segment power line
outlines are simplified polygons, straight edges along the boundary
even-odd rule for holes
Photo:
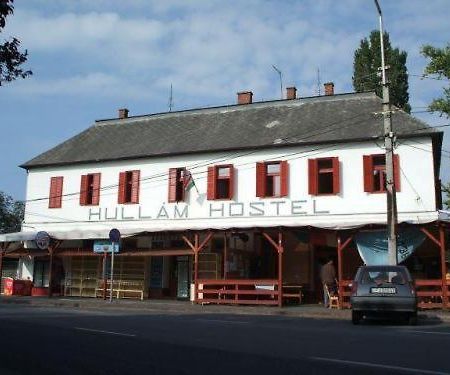
[[[296,138],[293,142],[298,143],[296,142],[304,141],[312,137],[325,134],[335,129],[328,129],[337,125],[341,125],[345,121],[354,120],[359,117],[368,116],[368,113],[359,113],[344,120],[336,121],[326,125],[321,128],[315,129],[309,133],[308,137]],[[217,157],[212,159],[195,164],[186,166],[186,168],[193,169],[209,165],[213,162],[217,163]],[[238,157],[243,156],[249,155],[260,151],[259,149],[246,152],[222,159],[221,160],[222,162],[228,160]],[[155,175],[151,175],[140,179],[140,182],[155,178],[160,177],[166,176],[167,172],[162,172]],[[80,190],[75,192],[63,194],[56,196],[54,196],[55,198],[73,196],[78,195],[84,191]],[[49,200],[49,197],[41,197],[37,198],[25,200],[22,202],[26,203],[45,200]],[[120,184],[111,184],[100,188],[100,191],[118,187]],[[283,140],[287,141],[291,138],[297,137],[300,133],[285,137]],[[357,124],[355,123],[350,123],[344,126],[346,127]],[[326,130],[322,132],[317,132],[317,130]],[[290,146],[287,143],[286,146]]]

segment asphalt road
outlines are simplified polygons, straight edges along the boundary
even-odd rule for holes
[[[448,358],[450,343],[450,326],[445,324],[423,325],[412,327],[384,322],[374,322],[353,327],[349,321],[260,316],[206,314],[158,315],[154,314],[118,311],[107,312],[60,308],[42,308],[8,305],[0,305],[0,336],[2,343],[0,354],[0,374],[144,374],[228,374],[450,374],[450,362]]]

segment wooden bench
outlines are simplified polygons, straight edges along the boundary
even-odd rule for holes
[[[135,298],[136,294],[142,301],[144,297],[144,283],[139,281],[125,281],[119,280],[121,281],[114,281],[113,289],[113,293],[117,299],[122,298]],[[103,281],[102,286],[98,285],[96,289],[96,297],[103,296]],[[110,285],[110,280],[107,283],[106,293],[108,297],[111,290]],[[131,293],[132,297],[129,296]]]
[[[282,295],[283,299],[293,299],[298,300],[298,303],[301,304],[303,299],[303,291],[302,293],[303,286],[301,285],[293,285],[287,284],[289,285],[283,285],[282,288]]]

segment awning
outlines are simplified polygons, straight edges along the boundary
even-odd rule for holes
[[[118,228],[123,238],[145,233],[168,232],[181,232],[190,231],[242,229],[289,227],[293,228],[304,227],[311,227],[330,230],[343,230],[360,228],[370,224],[381,225],[386,225],[386,213],[369,213],[355,215],[343,214],[321,214],[305,216],[254,217],[250,220],[245,217],[208,219],[173,220],[127,221],[115,221],[98,223],[94,222],[54,223],[47,223],[40,225],[31,223],[37,229],[33,231],[19,232],[0,235],[0,242],[29,241],[34,240],[37,231],[46,231],[53,239],[64,240],[108,239],[110,229]],[[438,221],[438,212],[433,210],[428,212],[411,212],[398,214],[398,222],[414,225],[426,224]]]

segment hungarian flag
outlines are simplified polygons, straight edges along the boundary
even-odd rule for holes
[[[192,176],[190,171],[189,170],[185,170],[184,173],[183,182],[183,186],[185,191],[189,191],[191,188],[195,186],[195,183]]]

